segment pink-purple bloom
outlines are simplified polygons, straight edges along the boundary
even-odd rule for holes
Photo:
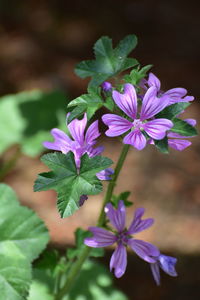
[[[125,118],[115,114],[107,114],[103,115],[102,120],[109,128],[106,132],[106,135],[112,137],[119,136],[131,130],[123,139],[123,143],[133,145],[137,150],[142,150],[146,145],[147,140],[146,139],[145,132],[151,138],[156,140],[160,140],[164,138],[167,131],[173,127],[173,123],[169,119],[161,118],[155,119],[154,116],[164,109],[169,103],[169,98],[164,96],[160,98],[157,97],[157,88],[153,86],[149,88],[145,94],[143,99],[140,113],[138,113],[138,103],[136,91],[133,85],[128,83],[124,85],[124,93],[122,94],[117,91],[113,91],[112,96],[116,104],[127,116],[131,121]]]
[[[111,232],[105,229],[98,227],[89,227],[89,231],[94,235],[85,239],[84,242],[87,246],[96,248],[101,247],[106,247],[111,245],[117,242],[117,247],[113,253],[110,262],[110,272],[114,269],[114,273],[117,278],[121,277],[125,272],[127,264],[127,257],[126,246],[128,246],[141,258],[146,261],[150,263],[156,263],[160,253],[158,249],[153,245],[144,241],[133,238],[131,235],[138,233],[148,228],[152,225],[154,221],[151,217],[143,220],[141,219],[144,213],[144,208],[140,208],[136,209],[133,220],[127,230],[125,226],[126,216],[126,212],[124,203],[121,199],[116,210],[110,202],[105,207],[105,212],[110,222],[115,229],[115,231]]]
[[[154,279],[157,285],[160,285],[160,268],[166,273],[171,276],[176,277],[177,275],[177,273],[175,269],[175,266],[177,262],[177,259],[173,257],[160,254],[157,258],[156,262],[155,263],[151,263],[150,265],[153,276]]]
[[[93,122],[86,131],[87,119],[86,113],[81,120],[75,119],[68,125],[68,129],[72,138],[71,138],[65,133],[62,130],[55,128],[51,130],[51,133],[54,138],[54,142],[50,142],[46,141],[43,144],[46,148],[54,150],[60,151],[65,154],[66,154],[70,151],[74,152],[74,156],[77,169],[81,168],[80,167],[81,158],[86,152],[90,158],[101,154],[105,147],[100,146],[95,148],[93,147],[96,143],[96,139],[101,135],[98,128],[98,120]],[[95,175],[101,180],[110,180],[112,175],[114,171],[110,168],[99,172]],[[66,120],[68,118],[68,114],[67,116]]]
[[[193,96],[187,96],[187,90],[184,88],[174,88],[164,92],[161,89],[161,83],[159,79],[152,73],[149,73],[149,76],[147,82],[146,80],[146,85],[147,83],[148,87],[155,87],[157,91],[157,96],[160,97],[167,96],[169,100],[168,106],[169,105],[171,105],[175,103],[182,102],[187,102],[195,100]],[[143,88],[144,86],[144,81],[143,83]]]

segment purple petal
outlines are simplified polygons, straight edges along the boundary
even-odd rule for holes
[[[181,139],[168,139],[168,143],[169,147],[170,147],[178,151],[182,151],[186,148],[190,146],[192,143],[189,141]]]
[[[128,244],[136,254],[144,260],[150,263],[156,262],[156,257],[158,257],[160,253],[158,249],[158,248],[151,244],[143,241],[141,240],[133,239],[129,239],[128,242]]]
[[[174,88],[172,89],[171,89],[165,92],[164,95],[169,96],[170,99],[169,104],[170,105],[175,104],[173,103],[183,102],[187,102],[195,100],[193,96],[184,96],[187,94],[187,90],[183,88]]]
[[[84,116],[82,120],[74,119],[69,125],[68,123],[68,128],[72,137],[76,141],[81,145],[83,145],[84,141],[84,133],[87,122],[87,117],[85,113]]]
[[[98,248],[99,247],[106,247],[111,245],[116,242],[117,238],[114,234],[102,228],[98,227],[89,227],[89,229],[88,230],[93,233],[93,237],[91,237],[85,238],[84,243],[85,244],[90,247]]]
[[[143,127],[147,134],[152,138],[158,140],[160,140],[164,138],[166,134],[166,131],[172,128],[173,127],[173,123],[170,120],[166,119],[155,119],[153,120],[148,122],[143,125]]]
[[[98,127],[98,120],[94,122],[88,127],[85,137],[85,142],[88,144],[93,144],[95,139],[99,137],[100,135],[100,133]]]
[[[186,122],[190,125],[194,127],[195,126],[196,126],[197,121],[194,119],[184,119],[185,123]]]
[[[133,146],[138,150],[143,150],[141,149],[145,148],[146,144],[146,139],[145,137],[140,130],[136,129],[134,130],[124,137],[123,142],[125,144],[129,144]]]
[[[48,150],[49,149],[60,151],[64,153],[65,154],[70,150],[71,150],[72,141],[71,140],[64,132],[56,128],[55,128],[51,130],[51,133],[55,140],[54,142],[49,142],[47,141],[43,142],[44,148],[45,146]]]
[[[155,281],[158,286],[160,285],[160,272],[159,263],[157,262],[155,263],[151,263],[150,265],[153,277]]]
[[[129,116],[130,118],[135,119],[137,114],[137,95],[134,86],[128,83],[124,85],[124,94],[119,93],[118,91],[113,91],[112,96],[117,106]]]
[[[124,204],[122,200],[120,200],[117,209],[114,209],[111,203],[108,203],[105,207],[105,212],[111,224],[120,232],[124,230],[125,226],[126,211],[125,208]]]
[[[173,98],[180,98],[184,97],[187,93],[187,90],[183,88],[174,88],[172,89],[171,89],[165,92],[165,95],[167,95]]]
[[[153,73],[149,73],[148,83],[149,87],[153,86],[157,88],[157,91],[160,91],[161,85],[160,81]]]
[[[133,127],[133,124],[129,121],[117,115],[113,114],[106,114],[102,116],[103,123],[104,122],[109,128],[105,133],[106,135],[111,137],[118,136],[129,130],[129,129]]]
[[[86,153],[87,152],[89,156],[89,157],[93,157],[101,154],[104,150],[104,146],[99,146],[95,148],[94,148],[91,146],[87,147]]]
[[[141,218],[143,215],[145,210],[143,209],[145,208],[139,208],[135,210],[134,218],[129,228],[127,233],[130,234],[134,234],[142,231],[148,228],[153,225],[154,221],[154,219],[150,218],[143,220],[141,220]]]
[[[111,180],[111,175],[115,174],[114,173],[114,170],[112,168],[108,168],[106,169],[101,171],[97,173],[96,174],[97,178],[100,180]]]
[[[110,262],[110,270],[111,272],[113,268],[114,269],[114,273],[117,278],[120,278],[125,272],[127,264],[127,254],[125,246],[123,244],[119,244],[113,253]]]
[[[140,117],[141,120],[145,120],[151,118],[157,114],[166,107],[169,103],[169,97],[161,96],[163,97],[159,98],[155,95],[157,95],[157,91],[156,87],[152,86],[147,91],[144,96],[144,98],[142,102],[142,105]]]
[[[177,273],[175,269],[175,264],[177,263],[177,259],[173,257],[164,255],[161,254],[158,259],[160,264],[160,266],[164,272],[171,276],[175,277],[176,275],[177,277]]]

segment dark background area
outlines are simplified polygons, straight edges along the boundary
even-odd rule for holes
[[[138,36],[139,44],[133,54],[142,65],[154,64],[153,72],[161,79],[163,90],[179,86],[188,89],[190,95],[194,95],[196,100],[189,110],[189,116],[198,119],[200,110],[199,103],[200,90],[199,85],[199,64],[200,42],[199,34],[200,22],[200,6],[199,1],[140,0],[136,1],[127,0],[77,1],[52,0],[46,1],[21,0],[5,1],[0,0],[0,95],[38,88],[45,90],[56,89],[63,89],[72,99],[85,91],[87,84],[87,80],[82,80],[73,73],[74,65],[82,60],[93,58],[92,46],[100,36],[105,35],[111,36],[115,44],[126,35],[134,33]],[[157,214],[155,232],[151,232],[148,236],[149,240],[158,243],[163,251],[179,257],[178,268],[179,277],[175,279],[164,275],[161,288],[157,288],[154,284],[147,264],[142,262],[134,256],[130,255],[127,272],[122,279],[115,281],[116,285],[128,295],[130,300],[160,300],[170,299],[175,300],[200,299],[200,254],[200,161],[199,156],[200,144],[198,136],[191,147],[182,153],[172,152],[171,156],[167,157],[155,152],[155,150],[144,150],[143,153],[134,152],[129,159],[129,171],[123,173],[121,190],[133,187],[134,194],[133,201],[148,208],[153,215]],[[56,213],[48,214],[55,206],[55,195],[49,194],[45,202],[40,201],[48,194],[29,196],[32,191],[32,184],[36,174],[44,168],[35,160],[24,157],[19,163],[14,173],[7,177],[6,181],[13,186],[21,197],[23,202],[37,210],[41,216],[45,215],[51,234],[53,243],[61,245],[72,242],[72,231],[78,224],[75,219],[78,215],[64,223],[58,220]],[[108,145],[108,152],[111,156],[117,147],[111,140],[105,140]],[[59,232],[58,221],[62,227],[68,224],[71,228],[71,234]],[[82,217],[81,224],[91,224],[89,219]],[[28,201],[27,196],[34,201],[31,205]],[[82,214],[87,214],[87,208],[83,208]],[[19,188],[22,181],[24,185],[23,190]],[[108,264],[107,256],[104,263]]]

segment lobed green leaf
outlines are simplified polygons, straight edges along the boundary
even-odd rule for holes
[[[89,86],[98,86],[104,81],[110,77],[114,76],[118,73],[125,70],[138,64],[137,60],[132,58],[127,58],[128,54],[136,47],[137,43],[137,39],[135,35],[129,35],[122,40],[114,50],[112,44],[112,40],[108,37],[105,36],[100,38],[95,44],[94,47],[95,60],[90,60],[84,61],[78,64],[75,69],[75,73],[82,78],[88,77],[92,77]]]
[[[96,173],[106,168],[112,164],[112,160],[101,156],[97,156],[90,159],[86,153],[81,159],[81,163],[80,170],[78,173],[76,166],[73,153],[69,152],[65,155],[59,152],[55,152],[44,155],[41,160],[53,171],[39,174],[34,186],[34,191],[42,191],[46,190],[53,189],[57,192],[58,196],[57,206],[60,213],[61,217],[67,217],[73,214],[79,207],[79,202],[81,195],[94,195],[100,193],[102,190],[102,184],[98,178],[96,177]]]

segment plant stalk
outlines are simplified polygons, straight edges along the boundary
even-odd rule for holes
[[[71,269],[68,274],[67,281],[55,297],[55,300],[61,300],[65,294],[66,295],[69,292],[77,277],[80,272],[82,266],[85,261],[89,255],[90,252],[92,248],[89,247],[85,245],[82,250],[76,262],[72,265]],[[113,191],[115,187],[119,174],[122,168],[128,152],[130,145],[124,145],[123,147],[116,166],[112,180],[109,182],[106,194],[103,203],[101,211],[98,219],[97,226],[102,226],[105,222],[105,216],[104,207],[106,203],[110,202],[113,194]]]

